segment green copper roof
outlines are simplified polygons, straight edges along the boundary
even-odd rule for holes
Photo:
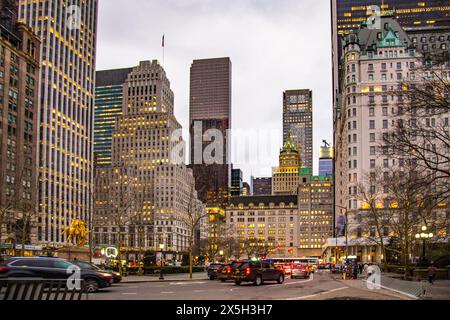
[[[292,142],[292,137],[290,132],[288,135],[288,138],[283,147],[283,150],[281,151],[298,151],[297,147],[293,141]]]
[[[392,29],[391,28],[380,42],[379,40],[378,47],[387,47],[400,46],[403,44],[402,43],[399,37],[394,33]]]

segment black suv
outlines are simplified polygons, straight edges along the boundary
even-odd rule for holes
[[[65,260],[57,258],[31,257],[14,257],[16,258],[11,258],[4,264],[0,264],[0,279],[15,278],[35,278],[57,280],[68,279],[73,273],[68,270],[78,268],[73,264]],[[80,268],[81,278],[85,283],[85,287],[88,292],[96,292],[100,288],[110,287],[113,280],[111,275],[101,271],[84,269]]]
[[[273,264],[268,262],[251,261],[242,264],[236,271],[234,276],[236,285],[240,285],[244,282],[250,282],[257,286],[261,285],[267,281],[273,281],[283,285],[285,278],[283,271],[276,268]]]
[[[246,262],[240,261],[235,261],[228,265],[225,265],[220,273],[219,272],[218,279],[223,282],[230,281],[234,281],[235,279],[235,274],[237,270],[241,265],[245,263]]]
[[[223,264],[211,264],[207,269],[208,278],[211,280],[215,280],[218,276],[218,272],[219,274],[222,270],[224,266]]]
[[[122,281],[122,275],[118,272],[116,272],[112,270],[100,269],[102,268],[98,267],[92,263],[83,261],[75,260],[73,261],[69,261],[73,264],[78,266],[82,269],[90,270],[94,270],[99,272],[106,273],[111,275],[113,279],[113,283],[118,283]]]

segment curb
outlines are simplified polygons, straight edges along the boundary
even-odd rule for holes
[[[118,284],[126,284],[145,283],[154,283],[173,282],[189,282],[202,281],[206,281],[210,279],[167,279],[167,278],[163,280],[156,279],[154,280],[136,280],[126,281],[122,281]]]
[[[420,300],[420,297],[418,297],[414,295],[403,292],[399,290],[394,289],[381,285],[379,285],[380,288],[400,294],[408,297],[414,300]],[[366,280],[362,280],[363,282],[368,283],[368,281]]]

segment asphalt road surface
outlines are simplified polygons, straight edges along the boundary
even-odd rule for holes
[[[229,300],[233,301],[246,300],[392,300],[407,299],[407,297],[385,290],[369,290],[362,281],[343,281],[336,279],[328,272],[320,272],[315,274],[309,279],[302,280],[287,279],[283,285],[267,283],[259,287],[248,284],[237,286],[232,282],[223,283],[219,281],[201,280],[189,282],[178,282],[174,281],[130,284],[118,284],[94,294],[89,295],[88,300]]]

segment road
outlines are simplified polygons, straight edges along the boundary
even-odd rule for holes
[[[174,281],[130,284],[125,283],[116,285],[89,296],[89,300],[229,300],[233,301],[244,300],[350,300],[354,299],[373,300],[396,300],[408,298],[386,290],[368,290],[362,281],[343,281],[336,279],[328,272],[320,272],[313,275],[310,279],[300,280],[287,279],[283,285],[273,284],[265,284],[257,288],[251,284],[238,286],[231,282],[223,283],[219,281],[201,280],[189,282],[178,282]]]

